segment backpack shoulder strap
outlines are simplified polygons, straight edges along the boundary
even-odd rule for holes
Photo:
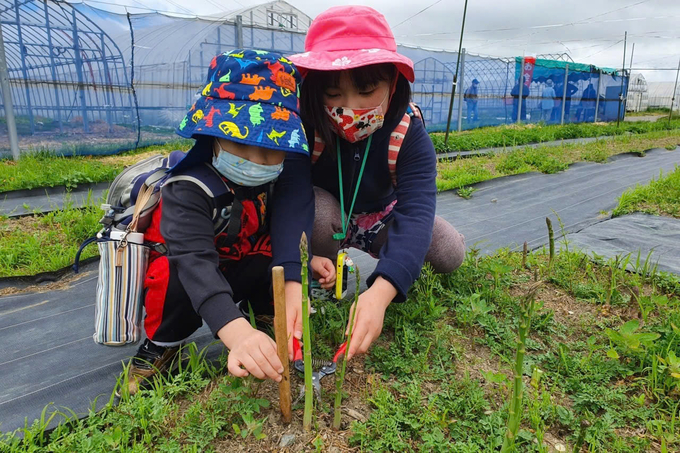
[[[390,136],[388,148],[388,168],[393,185],[396,187],[397,183],[396,166],[399,153],[405,137],[411,122],[411,116],[407,111],[400,122],[393,131]]]
[[[314,144],[311,157],[311,164],[314,165],[317,161],[323,152],[325,147],[325,144],[322,138],[315,132]]]
[[[178,181],[189,181],[194,183],[200,187],[209,197],[216,198],[230,191],[230,188],[212,165],[206,163],[203,165],[197,165],[186,170],[172,175],[163,182],[163,186]]]
[[[212,165],[206,163],[203,165],[196,165],[171,176],[162,182],[163,186],[178,181],[188,181],[194,183],[204,191],[208,196],[214,200],[216,207],[219,203],[217,201],[226,195],[231,193],[231,189],[226,182]],[[224,213],[215,207],[212,214],[213,222],[216,234],[222,233],[229,222],[229,217],[228,213]]]

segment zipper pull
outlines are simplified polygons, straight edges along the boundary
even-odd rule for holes
[[[360,154],[358,150],[355,150],[354,159],[356,162],[360,161]]]

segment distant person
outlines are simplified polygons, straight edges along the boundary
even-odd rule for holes
[[[464,95],[464,99],[467,105],[467,118],[468,122],[478,121],[478,91],[479,81],[475,78],[472,82],[471,86],[465,91]]]
[[[562,96],[565,96],[564,117],[566,122],[569,122],[571,102],[571,99],[574,93],[575,93],[579,90],[573,81],[568,81],[565,94],[564,89],[564,83],[562,82],[557,84],[555,88],[556,94],[558,99],[562,99]],[[556,103],[552,113],[552,120],[555,122],[561,122],[561,104]]]
[[[595,108],[597,93],[594,87],[593,83],[589,83],[589,84],[582,94],[580,105],[576,115],[576,120],[579,121],[580,119],[581,113],[583,113],[583,121],[594,121]]]
[[[542,92],[541,108],[542,112],[542,120],[546,122],[546,123],[550,122],[550,118],[555,104],[555,99],[556,95],[555,91],[553,87],[553,81],[550,79],[548,79]]]
[[[513,98],[513,109],[512,122],[517,121],[518,115],[518,108],[520,108],[519,98],[520,90],[520,84],[519,79],[514,86],[511,91],[511,95]],[[520,119],[526,121],[527,119],[526,99],[530,93],[530,87],[525,85],[522,89],[522,95]],[[526,81],[525,76],[522,80]]]

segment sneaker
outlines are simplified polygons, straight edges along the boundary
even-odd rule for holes
[[[156,374],[164,373],[170,370],[171,365],[176,364],[179,354],[180,346],[172,347],[163,347],[152,343],[149,339],[145,339],[144,343],[140,346],[136,354],[132,359],[128,373],[128,390],[130,395],[137,393],[139,389],[147,385]]]

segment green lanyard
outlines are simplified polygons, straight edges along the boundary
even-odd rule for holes
[[[339,137],[336,140],[337,153],[338,169],[339,180],[340,200],[342,226],[343,230],[342,233],[336,233],[332,236],[334,240],[343,240],[346,236],[348,226],[349,222],[349,218],[345,219],[343,182],[342,171],[340,146]],[[361,166],[350,208],[349,216],[351,216],[357,196],[360,184],[363,174],[372,140],[372,135],[370,135],[368,139],[363,160]]]

